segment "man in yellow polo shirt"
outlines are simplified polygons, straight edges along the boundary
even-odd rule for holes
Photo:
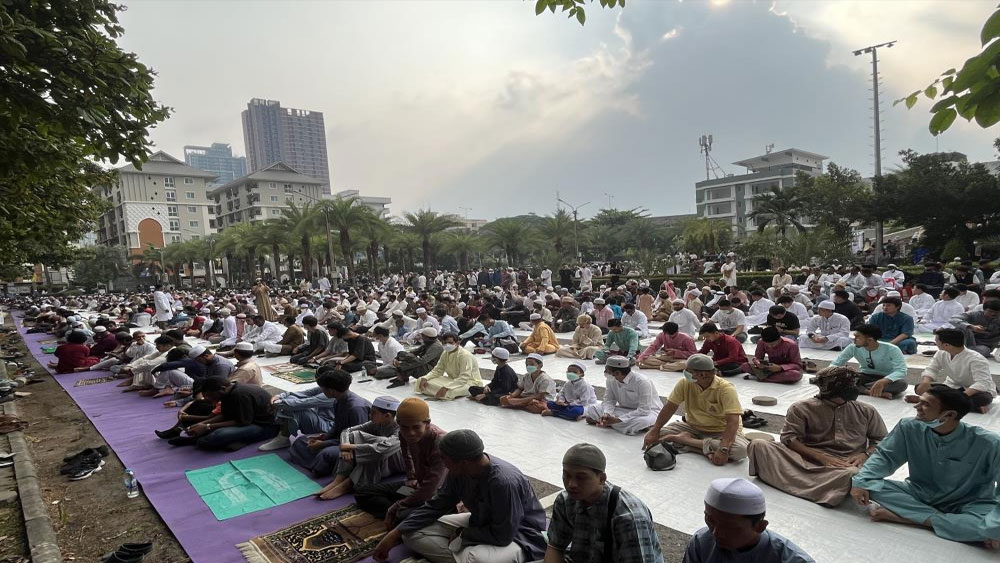
[[[681,451],[701,452],[719,467],[729,461],[736,461],[746,458],[748,441],[743,435],[741,417],[743,410],[734,386],[729,382],[717,376],[714,361],[704,354],[694,354],[687,359],[685,378],[677,383],[653,425],[644,437],[644,450],[660,442],[670,442]],[[684,420],[667,423],[683,403],[685,407]]]

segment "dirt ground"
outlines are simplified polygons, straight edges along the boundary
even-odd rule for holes
[[[32,454],[64,561],[95,563],[122,543],[141,542],[154,542],[154,550],[145,560],[160,563],[185,563],[190,559],[151,505],[142,495],[132,500],[126,497],[123,481],[124,467],[112,451],[102,470],[84,480],[72,482],[59,473],[64,457],[86,448],[105,444],[104,440],[71,398],[21,346],[27,355],[20,360],[37,372],[44,374],[42,382],[24,388],[33,395],[18,400],[17,406],[21,417],[30,423],[24,433]],[[7,529],[3,508],[0,506],[0,563],[13,563],[19,559],[4,559]]]

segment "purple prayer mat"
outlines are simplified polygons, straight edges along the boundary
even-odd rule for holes
[[[236,545],[252,538],[277,531],[309,518],[354,503],[353,495],[346,495],[333,501],[321,501],[308,497],[272,508],[222,521],[218,521],[185,477],[185,470],[199,469],[261,454],[254,443],[236,452],[215,452],[186,447],[176,448],[155,436],[152,430],[169,428],[175,423],[177,409],[163,408],[164,399],[141,398],[134,393],[122,393],[120,388],[103,385],[73,386],[77,380],[106,375],[106,372],[87,371],[53,376],[92,422],[125,466],[133,470],[145,494],[194,563],[246,563]],[[16,324],[30,351],[47,370],[39,342],[52,337],[43,333],[27,334],[19,317],[15,317]],[[409,556],[409,552],[403,545],[392,550],[392,561],[399,561]],[[288,454],[286,449],[275,452],[287,461]],[[120,493],[122,502],[128,502],[123,488]],[[329,482],[331,478],[323,478],[321,485]],[[130,538],[135,542],[146,538]]]

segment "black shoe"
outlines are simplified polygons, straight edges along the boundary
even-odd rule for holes
[[[408,383],[406,382],[394,379],[387,387],[388,388],[395,388],[399,387],[404,386]]]
[[[89,477],[94,473],[99,472],[105,464],[105,462],[99,458],[94,459],[89,459],[84,461],[77,470],[69,475],[69,479],[72,481],[76,481],[85,479]]]
[[[173,438],[168,440],[168,443],[172,446],[178,447],[185,446],[194,446],[197,442],[197,438],[194,437],[184,436]]]
[[[66,459],[60,470],[60,474],[73,475],[85,466],[93,465],[102,458],[96,450],[88,448],[82,451],[77,454]]]
[[[152,551],[152,543],[143,543],[141,544],[124,544],[118,548],[115,552],[109,554],[102,558],[101,563],[137,563],[143,560],[147,554]]]
[[[176,426],[167,430],[154,430],[154,434],[161,439],[168,440],[177,438],[181,436],[182,431],[180,427]]]

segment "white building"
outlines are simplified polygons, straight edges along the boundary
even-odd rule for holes
[[[772,188],[784,189],[793,185],[798,171],[815,176],[823,173],[823,163],[828,157],[794,148],[775,152],[732,163],[747,169],[747,173],[739,175],[730,175],[724,178],[696,182],[696,208],[698,217],[725,220],[731,223],[735,235],[745,236],[757,228],[756,222],[747,216],[753,209],[753,200],[756,195],[770,192]]]
[[[389,211],[388,207],[391,203],[391,198],[385,197],[362,196],[358,190],[351,189],[337,192],[330,196],[334,199],[342,199],[355,198],[357,202],[366,206],[378,217],[385,219],[389,216]]]
[[[324,180],[301,174],[286,164],[279,162],[213,189],[208,193],[215,205],[216,227],[220,232],[226,228],[238,223],[248,223],[280,218],[283,210],[289,207],[289,203],[293,202],[299,207],[315,203],[321,199]]]
[[[98,219],[95,242],[102,245],[120,245],[128,247],[133,255],[140,254],[150,245],[159,249],[167,244],[204,236],[214,232],[212,225],[215,206],[210,204],[206,187],[217,176],[192,167],[164,152],[159,151],[151,155],[140,170],[131,164],[118,168],[119,177],[115,185],[96,186],[93,191],[111,203],[111,209]]]

